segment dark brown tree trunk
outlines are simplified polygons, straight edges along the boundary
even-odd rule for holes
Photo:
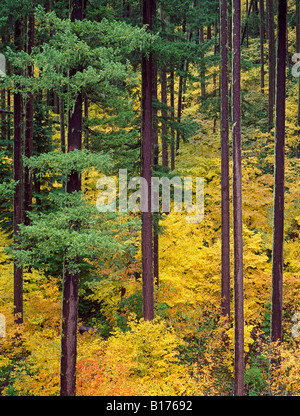
[[[204,53],[201,53],[200,56],[201,61],[200,64],[200,68],[201,86],[201,98],[204,99],[205,97],[206,92],[205,87],[205,70],[204,57]],[[203,44],[204,44],[204,31],[202,26],[200,29],[199,35],[200,33],[200,43]]]
[[[154,225],[153,236],[153,273],[155,281],[156,286],[159,286],[159,236],[156,228]]]
[[[232,49],[232,10],[231,3],[232,2],[228,1],[228,6],[227,10],[228,16],[228,50],[231,51]]]
[[[250,15],[252,6],[253,6],[253,1],[255,0],[251,0],[250,2],[249,9],[248,6],[248,0],[246,3],[246,7],[247,11],[246,18],[245,27],[244,25],[242,36],[241,43],[242,45],[244,40],[246,33],[247,35],[247,48],[248,46],[248,33],[249,35],[248,26],[248,19]]]
[[[23,200],[22,157],[22,96],[20,92],[15,92],[14,95],[14,179],[17,183],[14,194],[14,242],[18,239],[19,226],[23,221]],[[14,307],[15,323],[19,324],[23,322],[23,268],[18,266],[15,260],[14,262]],[[22,44],[21,35],[22,33],[20,20],[15,22],[15,32],[14,34],[15,40],[18,50],[22,50]],[[20,71],[19,75],[21,75]]]
[[[161,97],[162,105],[163,105],[161,114],[162,116],[162,166],[164,167],[168,167],[168,154],[167,133],[166,121],[167,117],[167,73],[165,65],[164,65],[161,69]]]
[[[60,390],[60,396],[76,396],[76,369],[77,347],[77,325],[78,303],[78,273],[72,271],[67,269],[64,276],[63,287],[63,297],[62,320],[61,358]]]
[[[152,94],[153,90],[152,83],[152,54],[151,51],[148,57],[144,56],[142,59],[142,177],[146,179],[147,183],[147,195],[148,197],[147,212],[142,212],[142,261],[143,283],[143,316],[145,320],[153,320],[154,316],[153,271],[152,267],[153,265],[152,228],[153,225],[151,209],[151,188],[152,166]],[[148,30],[152,30],[153,0],[143,0],[143,24],[148,26]],[[145,195],[144,200],[145,203]]]
[[[152,95],[153,99],[152,116],[153,120],[152,125],[152,133],[153,153],[153,165],[158,165],[159,163],[159,151],[158,134],[157,113],[157,66],[155,61],[153,61],[152,64]]]
[[[29,158],[33,153],[33,93],[28,93],[26,105],[26,115],[25,138],[25,156]],[[31,223],[27,213],[31,211],[32,197],[32,176],[28,167],[25,167],[24,172],[24,209],[25,217],[24,222],[27,226]],[[35,25],[34,10],[28,15],[28,35],[27,50],[28,54],[31,54],[34,43],[34,35]],[[34,76],[32,64],[27,69],[27,75],[29,79]]]
[[[63,281],[62,329],[61,342],[61,364],[60,387],[60,396],[76,396],[76,369],[77,347],[77,327],[78,305],[78,289],[79,273],[66,265],[66,269]],[[69,113],[68,134],[68,152],[76,150],[81,150],[82,146],[82,107],[83,97],[81,91],[76,98],[74,109]],[[74,171],[67,177],[67,192],[70,193],[81,190],[81,178],[80,173]],[[83,16],[83,7],[82,0],[73,0],[71,8],[71,21],[81,20]],[[70,77],[74,76],[76,72],[75,70],[70,70]],[[77,224],[78,229],[81,224]],[[76,264],[77,259],[73,260]]]
[[[6,120],[6,92],[5,88],[2,88],[1,91],[1,111],[2,109],[1,116],[1,139],[5,141],[7,137]],[[3,35],[2,39],[2,43],[5,44],[5,38]]]
[[[264,0],[260,0],[259,4],[260,24],[260,54],[261,72],[261,92],[264,93],[264,31]]]
[[[178,96],[177,116],[177,122],[179,123],[181,122],[182,106],[182,99],[183,83],[183,79],[182,75],[179,75],[179,79]],[[176,155],[178,155],[180,146],[180,133],[179,129],[177,129],[176,136]],[[180,70],[183,71],[184,69],[184,63],[183,61]]]
[[[7,135],[8,145],[8,149],[10,149],[11,143],[10,144],[11,136],[11,93],[9,89],[7,92],[7,107],[9,114],[8,112],[7,121]]]
[[[218,20],[216,20],[214,26],[214,35],[215,39],[214,46],[214,56],[216,56],[218,52],[218,43],[219,45],[218,38]],[[214,88],[213,91],[213,95],[216,99],[218,91],[217,90],[217,81],[216,76],[214,73],[213,80],[213,84]],[[217,112],[216,111],[213,121],[213,133],[216,133],[217,116]],[[217,10],[218,12],[218,9]]]
[[[269,132],[273,126],[273,117],[275,98],[275,52],[274,29],[274,17],[273,0],[267,0],[267,11],[268,29],[269,51],[269,101],[268,118],[268,122]]]
[[[247,24],[245,24],[246,38],[246,46],[248,49],[249,45],[249,39],[248,28]],[[249,1],[247,0],[246,1],[246,18],[247,20],[248,10],[248,5]]]
[[[171,115],[172,122],[173,124],[175,120],[175,107],[174,90],[175,86],[174,79],[174,70],[172,70],[170,74],[170,97]],[[171,147],[170,151],[171,155],[171,170],[175,170],[175,131],[174,126],[172,123],[171,129]]]
[[[300,9],[299,0],[296,0],[296,52],[300,54]],[[297,123],[298,129],[297,127],[298,143],[296,149],[296,157],[300,159],[300,76],[298,79],[298,104],[297,119]]]
[[[66,150],[65,129],[65,108],[64,101],[63,97],[60,97],[59,99],[59,103],[60,121],[60,128],[61,146],[61,150],[64,154]]]
[[[285,155],[285,110],[286,88],[286,38],[287,16],[287,0],[278,0],[278,15],[276,69],[276,109],[275,132],[275,151],[274,194],[273,223],[273,242],[272,265],[272,302],[271,325],[271,341],[282,341],[282,294],[283,272],[283,251],[284,229],[284,177]]]
[[[232,132],[233,136],[233,220],[234,242],[234,317],[235,339],[234,364],[234,396],[243,396],[244,380],[244,304],[243,271],[243,235],[242,212],[242,182],[241,159],[241,63],[241,38],[240,34],[241,8],[240,0],[232,0],[233,10],[233,38],[232,81],[232,118],[233,128]]]
[[[84,111],[85,123],[87,123],[88,122],[89,112],[88,110],[89,108],[88,98],[86,94],[85,93],[84,100]],[[87,125],[86,124],[85,131],[85,147],[88,151],[90,146],[89,143],[89,133]]]
[[[230,318],[230,219],[229,196],[229,124],[228,119],[229,115],[228,106],[229,108],[228,95],[228,60],[227,35],[228,31],[227,24],[227,0],[220,0],[220,24],[221,30],[220,35],[221,57],[221,142],[221,205],[222,227],[222,247],[221,251],[222,263],[221,290],[221,305],[222,315]]]
[[[5,111],[6,103],[6,92],[4,87],[1,91],[1,111],[2,109],[1,116],[1,136],[2,140],[6,140],[6,130],[5,126],[6,122],[6,115]]]
[[[157,65],[154,59],[152,59],[152,96],[153,100],[152,107],[152,135],[153,157],[153,165],[158,167],[159,163],[159,149],[158,136],[157,113]],[[159,283],[159,246],[158,223],[158,216],[154,216],[153,219],[153,272],[155,283],[158,287]],[[153,2],[153,8],[152,12],[153,16],[156,16],[156,2]]]
[[[207,28],[207,40],[211,40],[211,27],[210,24]]]
[[[167,115],[167,73],[166,66],[163,64],[161,68],[161,95],[162,109],[161,113],[162,119],[162,167],[168,167],[168,154],[167,131],[166,123]],[[165,21],[164,9],[162,3],[161,8],[161,21],[162,31],[164,31]]]

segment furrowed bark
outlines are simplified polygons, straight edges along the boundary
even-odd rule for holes
[[[241,75],[241,42],[240,35],[241,7],[240,0],[232,0],[233,11],[232,28],[233,33],[232,40],[233,55],[232,64],[232,120],[233,126],[232,130],[233,138],[233,220],[234,242],[234,308],[235,312],[234,321],[235,344],[234,353],[234,396],[243,396],[244,386],[244,299],[243,276],[243,235],[242,212],[242,183],[241,160]]]

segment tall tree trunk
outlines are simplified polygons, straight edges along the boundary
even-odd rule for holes
[[[260,83],[261,88],[261,92],[264,93],[264,0],[260,0],[259,3],[260,24],[260,53],[261,73],[261,85]]]
[[[152,135],[153,157],[153,165],[158,167],[159,163],[159,149],[158,136],[157,113],[157,65],[154,59],[152,61],[152,96],[153,100],[152,105]],[[153,218],[153,273],[156,285],[159,286],[159,243],[158,226],[159,220],[158,215],[154,215]],[[153,8],[152,12],[153,16],[156,16],[156,2],[153,2]]]
[[[300,0],[296,0],[296,52],[300,54],[300,3],[299,5]],[[298,125],[297,131],[298,139],[298,143],[296,147],[296,157],[300,159],[300,77],[298,77],[298,101],[297,122],[297,127]]]
[[[1,111],[2,109],[1,116],[1,139],[5,141],[7,137],[6,118],[6,92],[5,88],[2,88],[1,91]],[[2,44],[5,44],[5,36],[3,36],[2,39]]]
[[[61,150],[64,154],[66,150],[65,129],[65,106],[63,97],[59,97],[59,104],[60,122],[60,128],[61,146]]]
[[[26,108],[26,115],[25,138],[25,156],[29,158],[33,153],[33,94],[30,92],[27,97]],[[25,217],[24,222],[27,226],[31,223],[27,213],[31,211],[32,197],[32,176],[28,167],[25,167],[24,172],[24,213]],[[29,13],[28,20],[28,30],[27,52],[30,56],[34,43],[34,29],[35,23],[34,12],[33,10]],[[34,77],[33,66],[29,65],[27,69],[27,74],[28,78]]]
[[[153,165],[158,165],[159,163],[159,152],[158,133],[157,112],[157,98],[158,100],[157,91],[157,66],[155,61],[152,61],[152,96],[153,100],[152,107],[152,120],[153,118],[152,127],[152,133],[153,155]]]
[[[60,387],[60,396],[76,396],[76,369],[77,347],[77,327],[78,305],[78,289],[79,273],[69,268],[67,263],[63,281],[62,329],[61,342],[61,364]],[[82,105],[83,97],[81,91],[76,98],[74,109],[69,113],[68,134],[68,152],[75,150],[81,150],[82,146]],[[81,190],[81,174],[73,170],[67,179],[67,192],[70,193]],[[73,0],[71,8],[71,21],[82,20],[83,14],[83,7],[82,0]],[[70,77],[74,76],[76,72],[75,70],[70,70]]]
[[[153,320],[154,316],[153,270],[152,268],[153,262],[152,231],[153,223],[151,209],[151,188],[152,166],[152,80],[152,53],[150,52],[149,57],[144,56],[142,59],[142,177],[146,179],[147,183],[147,191],[148,199],[147,212],[142,212],[142,261],[143,283],[143,316],[145,320]],[[143,24],[148,26],[148,30],[152,30],[153,0],[143,0]],[[145,202],[145,195],[143,197]]]
[[[216,58],[218,51],[218,43],[219,45],[218,38],[218,20],[216,20],[214,24],[214,55]],[[213,96],[216,100],[217,94],[217,83],[216,74],[214,74],[213,77]],[[216,129],[217,119],[218,115],[216,110],[213,121],[213,133],[216,133]],[[216,11],[218,12],[218,8]]]
[[[174,76],[174,70],[172,70],[170,74],[170,97],[171,117],[172,122],[171,131],[171,146],[170,150],[171,162],[171,170],[175,170],[175,131],[174,127],[175,115],[175,105],[174,92],[175,87]]]
[[[22,96],[20,92],[15,92],[14,95],[14,179],[17,183],[14,194],[14,241],[16,242],[18,238],[19,226],[23,221],[23,203],[22,205],[23,198],[22,161]],[[23,322],[23,268],[17,265],[16,261],[14,261],[14,307],[15,323],[19,324]],[[21,29],[21,21],[15,21],[15,32],[14,34],[15,40],[18,50],[22,50]],[[19,75],[21,75],[20,71]]]
[[[279,0],[278,5],[277,51],[276,61],[276,105],[275,138],[274,193],[273,222],[273,241],[272,264],[272,302],[271,325],[271,341],[281,341],[282,337],[282,294],[283,272],[283,250],[284,228],[284,176],[285,154],[285,110],[286,88],[286,38],[287,16],[287,0]]]
[[[85,129],[85,147],[88,151],[90,146],[89,143],[89,134],[88,127],[87,122],[88,124],[89,110],[88,112],[89,108],[88,98],[87,94],[85,94],[84,99],[84,114],[86,126]]]
[[[248,49],[249,45],[249,36],[247,24],[245,23],[246,39],[246,46]],[[249,1],[247,0],[246,1],[246,18],[247,20],[248,10],[248,5]]]
[[[11,148],[11,93],[9,89],[7,92],[7,107],[8,111],[7,122],[7,134],[8,146],[8,150],[12,149]]]
[[[232,84],[232,97],[233,149],[233,219],[234,241],[234,309],[235,347],[234,356],[235,360],[234,371],[234,392],[235,396],[242,396],[244,383],[244,315],[243,260],[243,235],[242,212],[242,182],[241,159],[241,68],[241,38],[240,34],[241,8],[240,0],[232,0],[233,10],[233,37]]]
[[[166,123],[167,115],[167,108],[166,110],[167,104],[167,73],[166,68],[164,65],[161,69],[161,90],[162,112],[161,111],[162,119],[162,166],[164,167],[168,167],[168,154],[167,133]]]
[[[205,89],[205,68],[204,57],[204,53],[201,53],[200,56],[201,61],[200,62],[200,68],[201,86],[201,98],[204,99],[205,97],[206,92]],[[204,42],[204,30],[202,26],[200,29],[199,35],[200,33],[200,42],[203,46]]]
[[[168,154],[167,131],[166,123],[167,115],[167,73],[166,66],[163,64],[161,68],[161,95],[162,109],[161,113],[162,119],[162,167],[168,167]],[[164,8],[162,3],[161,8],[161,22],[162,32],[164,31],[165,21]]]
[[[274,17],[273,0],[267,0],[267,11],[268,29],[269,51],[269,97],[268,120],[268,126],[270,132],[273,126],[273,117],[275,97],[275,52],[274,29]]]
[[[251,0],[248,9],[248,0],[246,3],[246,7],[247,11],[246,16],[246,21],[243,29],[241,43],[242,45],[246,34],[247,32],[247,48],[248,46],[248,37],[249,33],[248,26],[248,19],[250,15],[251,11],[251,9],[253,6],[253,4],[254,0]]]
[[[179,79],[178,96],[177,115],[177,122],[179,123],[181,122],[182,106],[182,101],[183,81],[183,76],[181,75],[179,75]],[[177,129],[176,136],[176,154],[177,156],[179,152],[180,142],[180,133],[179,129]],[[184,62],[182,62],[180,69],[180,71],[183,71],[184,69]]]
[[[227,0],[220,0],[220,23],[221,69],[221,154],[221,206],[222,228],[222,245],[221,254],[222,260],[221,293],[221,307],[223,316],[230,317],[230,219],[229,196],[229,123],[228,121],[229,113],[228,109],[229,105],[228,98],[228,58],[227,35],[228,31],[227,24]]]

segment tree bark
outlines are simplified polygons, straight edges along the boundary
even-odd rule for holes
[[[175,120],[175,105],[174,92],[175,87],[174,78],[174,70],[172,70],[170,74],[170,97],[171,115],[172,122],[173,124]],[[171,129],[171,147],[170,151],[171,161],[171,170],[175,170],[175,131],[174,126],[172,123]]]
[[[229,124],[228,120],[229,116],[228,106],[229,108],[228,95],[228,49],[227,44],[228,40],[227,35],[228,31],[227,24],[227,0],[220,0],[220,25],[221,69],[221,154],[221,207],[222,229],[222,238],[221,261],[222,265],[221,278],[221,305],[222,315],[230,318],[230,218],[229,195]]]
[[[264,0],[260,0],[259,3],[260,24],[260,53],[261,73],[261,85],[260,83],[261,89],[261,93],[264,93]]]
[[[273,0],[267,0],[268,31],[269,49],[269,97],[268,120],[268,126],[270,132],[273,126],[273,117],[275,97],[275,52],[274,29],[274,19]]]
[[[14,95],[14,179],[17,183],[14,194],[14,242],[17,242],[18,238],[19,226],[23,221],[23,185],[22,170],[23,170],[22,157],[22,96],[20,92],[15,92]],[[20,325],[23,321],[23,268],[17,265],[16,261],[14,261],[14,307],[15,323]],[[22,33],[20,21],[15,21],[15,31],[14,35],[16,44],[19,51],[22,49],[21,33]],[[17,74],[21,76],[21,73]]]
[[[142,177],[146,179],[147,183],[147,194],[148,198],[147,211],[142,212],[142,261],[143,283],[143,316],[145,320],[153,320],[154,316],[153,269],[152,270],[153,262],[152,231],[153,223],[151,209],[151,188],[152,166],[152,80],[152,53],[150,52],[149,57],[144,56],[142,59]],[[148,30],[152,30],[153,0],[143,0],[143,24],[148,26]],[[145,194],[143,198],[145,203]]]
[[[205,65],[203,59],[204,61],[204,53],[201,53],[200,56],[201,61],[200,64],[200,68],[201,86],[201,98],[204,99],[206,94],[205,85],[205,79],[204,81],[205,75]],[[200,42],[203,46],[204,42],[204,30],[202,26],[200,29]]]
[[[65,108],[64,101],[63,97],[60,97],[59,99],[59,103],[60,121],[60,128],[61,146],[61,150],[64,154],[66,150],[65,129]]]
[[[76,396],[76,369],[77,347],[77,328],[78,306],[78,289],[79,273],[66,265],[66,270],[63,281],[62,327],[61,340],[61,363],[60,386],[60,396]],[[68,152],[76,150],[81,150],[82,146],[82,108],[83,96],[81,91],[76,98],[74,110],[69,112],[68,135]],[[81,190],[81,174],[73,170],[67,179],[67,193],[72,193]],[[82,19],[83,13],[83,7],[82,0],[73,0],[71,12],[71,22]],[[70,69],[70,77],[75,76],[76,70]],[[80,227],[79,223],[76,227]],[[78,259],[74,259],[75,263]]]
[[[276,61],[276,109],[275,132],[275,161],[274,184],[273,232],[272,276],[272,301],[271,324],[271,339],[273,342],[282,340],[282,294],[283,272],[283,251],[284,229],[284,178],[285,156],[285,110],[286,88],[286,38],[287,16],[287,0],[279,0],[278,5],[277,51]]]
[[[296,157],[300,159],[300,76],[298,79],[298,100],[297,121],[297,127],[298,125],[297,131],[298,139],[298,143],[296,147]],[[296,52],[300,54],[300,9],[299,0],[296,0]]]
[[[246,15],[246,20],[242,35],[241,44],[243,44],[244,39],[247,32],[247,48],[248,46],[248,19],[250,15],[252,6],[253,6],[253,1],[255,0],[251,0],[250,2],[249,9],[248,6],[248,0],[246,3],[247,14]]]
[[[179,123],[181,122],[182,104],[182,99],[183,83],[183,79],[182,75],[179,75],[179,79],[178,96],[177,115],[177,122]],[[176,138],[176,155],[180,154],[179,153],[180,143],[180,133],[179,129],[177,129]],[[183,61],[180,70],[183,71],[184,69],[184,63]]]
[[[233,136],[233,220],[234,242],[234,305],[235,313],[234,320],[235,336],[234,365],[234,392],[235,396],[243,396],[244,382],[244,309],[243,266],[243,235],[242,212],[242,183],[241,160],[241,72],[241,38],[240,34],[241,8],[240,0],[232,0],[233,10],[233,37],[232,84],[232,118],[233,128],[232,132]]]
[[[29,158],[33,153],[33,94],[30,92],[27,97],[26,108],[26,115],[25,138],[25,156]],[[25,225],[29,225],[30,221],[29,217],[27,213],[31,211],[32,197],[32,176],[28,167],[25,167],[24,172],[24,214],[25,218],[24,221]],[[34,36],[35,24],[34,11],[32,10],[28,17],[28,36],[27,51],[30,56],[34,43]],[[34,76],[32,64],[27,67],[27,74],[28,78],[32,77]]]
[[[167,103],[167,75],[166,68],[164,65],[161,69],[161,99],[163,107],[162,110],[161,114],[162,118],[162,166],[164,167],[168,167],[168,154],[167,133],[166,123],[167,115],[167,109],[166,111]]]
[[[152,100],[153,98],[152,107],[152,135],[153,157],[153,165],[158,167],[159,163],[159,149],[158,136],[157,113],[157,76],[157,65],[154,59],[152,59]],[[158,224],[159,220],[157,215],[154,215],[153,218],[153,255],[153,274],[156,286],[160,285],[159,284],[159,245]],[[152,12],[153,16],[156,16],[156,2],[153,2],[153,8]]]

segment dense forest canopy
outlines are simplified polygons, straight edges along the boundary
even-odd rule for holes
[[[300,247],[300,0],[181,0],[70,0],[4,0],[0,6],[0,300],[0,394],[4,396],[209,396],[299,395]]]

